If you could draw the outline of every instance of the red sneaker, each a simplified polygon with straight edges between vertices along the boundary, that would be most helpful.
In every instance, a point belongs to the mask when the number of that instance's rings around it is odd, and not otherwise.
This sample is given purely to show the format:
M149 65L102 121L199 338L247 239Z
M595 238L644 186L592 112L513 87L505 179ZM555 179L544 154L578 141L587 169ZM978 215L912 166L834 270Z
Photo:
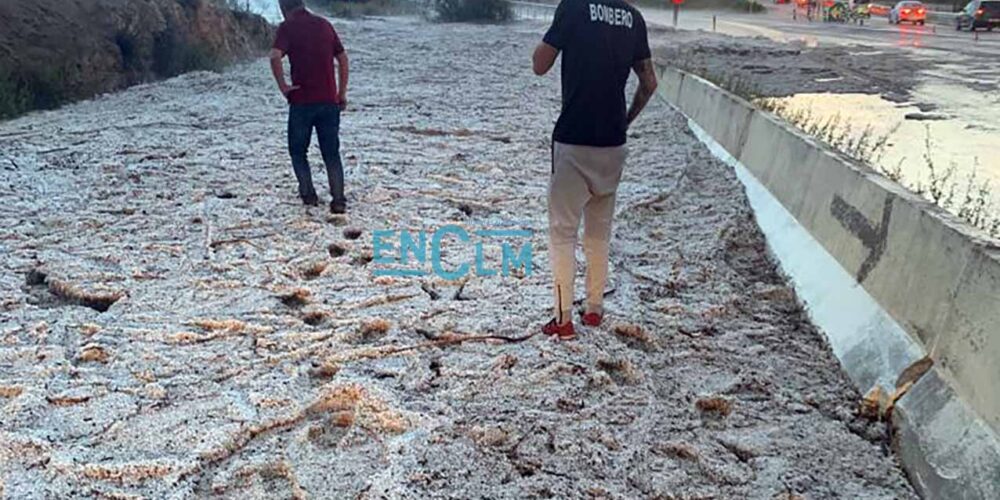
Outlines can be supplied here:
M575 338L575 333L573 323L569 322L563 325L558 325L555 319L553 319L547 324L543 326L542 330L543 334L551 336L556 336L561 340L571 340Z
M582 321L585 326L592 327L599 327L603 320L603 315L601 314L591 312L583 314Z

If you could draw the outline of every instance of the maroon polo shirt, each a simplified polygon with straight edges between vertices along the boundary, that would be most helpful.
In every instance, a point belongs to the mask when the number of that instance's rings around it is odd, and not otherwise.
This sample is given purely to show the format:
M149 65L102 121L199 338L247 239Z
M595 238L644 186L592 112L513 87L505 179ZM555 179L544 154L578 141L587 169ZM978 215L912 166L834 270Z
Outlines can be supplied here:
M290 58L292 85L300 88L291 92L288 97L290 104L340 104L335 71L334 59L345 50L333 26L324 18L317 16L303 8L290 13L286 20L279 26L273 48L281 51Z

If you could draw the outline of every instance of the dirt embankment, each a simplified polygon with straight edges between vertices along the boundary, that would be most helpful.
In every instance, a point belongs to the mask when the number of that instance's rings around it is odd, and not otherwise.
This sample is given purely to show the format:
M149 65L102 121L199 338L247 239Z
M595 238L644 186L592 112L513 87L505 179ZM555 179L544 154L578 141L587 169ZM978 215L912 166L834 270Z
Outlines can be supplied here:
M265 49L271 38L272 28L261 16L221 8L212 0L36 0L29 2L14 0L0 0L0 98L0 119L32 109L46 108L139 83L172 76L196 69L212 69Z

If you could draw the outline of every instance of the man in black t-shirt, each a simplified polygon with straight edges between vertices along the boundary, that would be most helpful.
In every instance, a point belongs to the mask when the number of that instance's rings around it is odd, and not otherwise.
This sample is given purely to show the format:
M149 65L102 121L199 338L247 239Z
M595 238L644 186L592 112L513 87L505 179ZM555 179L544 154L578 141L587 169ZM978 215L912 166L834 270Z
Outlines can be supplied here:
M557 9L553 23L534 53L533 66L536 74L545 75L562 53L562 111L553 133L552 173L549 192L549 247L555 287L554 319L543 328L544 333L568 340L575 337L572 319L572 305L574 301L575 250L581 217L584 222L584 248L587 260L586 305L582 320L586 326L599 326L603 319L603 299L608 269L608 251L616 193L627 153L625 146L627 128L641 112L655 91L657 83L648 42L645 22L640 12L623 0L562 0ZM630 107L626 111L625 86L631 70L638 75L639 85Z

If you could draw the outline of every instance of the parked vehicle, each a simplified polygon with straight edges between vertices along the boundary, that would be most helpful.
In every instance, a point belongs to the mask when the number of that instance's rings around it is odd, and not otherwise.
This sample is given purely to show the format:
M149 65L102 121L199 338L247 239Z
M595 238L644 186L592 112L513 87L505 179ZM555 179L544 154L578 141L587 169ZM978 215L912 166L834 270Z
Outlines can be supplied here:
M927 10L925 5L918 1L908 0L904 0L895 5L889 14L889 24L900 24L903 22L911 22L909 23L924 25L926 21Z
M872 3L868 5L868 10L870 15L881 16L887 17L890 11L890 7L880 4Z
M824 20L828 22L845 22L848 20L849 10L850 10L846 2L835 2L827 8Z
M959 13L956 23L956 29L961 30L966 27L973 31L979 28L985 28L991 32L994 28L1000 26L1000 0L973 0Z

